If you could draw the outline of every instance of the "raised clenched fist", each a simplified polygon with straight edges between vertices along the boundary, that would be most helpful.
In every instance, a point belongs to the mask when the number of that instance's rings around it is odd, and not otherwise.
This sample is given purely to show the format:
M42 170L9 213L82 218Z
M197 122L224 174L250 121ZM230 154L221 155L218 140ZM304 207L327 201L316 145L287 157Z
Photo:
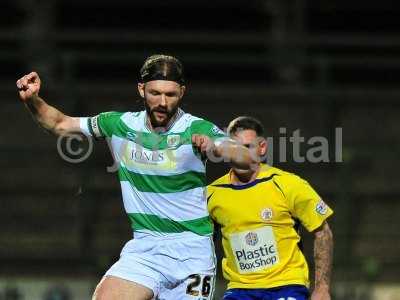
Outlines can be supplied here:
M19 79L16 83L19 93L20 98L24 103L33 97L37 97L40 89L41 83L39 76L36 72L32 72L28 74Z
M215 148L215 144L214 143L209 137L205 135L193 134L192 137L192 144L200 150L200 152L205 153L205 152L213 150Z

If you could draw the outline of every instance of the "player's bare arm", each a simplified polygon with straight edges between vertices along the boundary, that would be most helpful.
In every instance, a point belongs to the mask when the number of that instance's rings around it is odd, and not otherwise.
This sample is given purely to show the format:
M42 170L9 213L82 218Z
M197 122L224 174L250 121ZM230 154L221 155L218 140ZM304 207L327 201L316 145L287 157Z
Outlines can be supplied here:
M332 268L333 246L333 235L327 222L324 222L315 232L314 249L315 271L315 284L314 291L312 295L311 300L331 300L329 292Z
M31 113L34 119L38 122L41 127L50 132L57 135L63 135L74 132L80 132L79 118L70 117L64 114L52 106L48 105L43 99L39 97L39 93L41 85L41 81L39 76L36 72L32 72L18 79L16 83L19 93L19 97Z
M234 167L244 169L248 169L253 168L254 164L258 163L258 156L254 154L246 147L232 140L227 140L223 142L219 143L215 143L212 139L205 135L194 134L192 137L192 142L195 146L199 148L200 152L204 153L208 155L212 154L216 157L223 157L225 161L230 162Z

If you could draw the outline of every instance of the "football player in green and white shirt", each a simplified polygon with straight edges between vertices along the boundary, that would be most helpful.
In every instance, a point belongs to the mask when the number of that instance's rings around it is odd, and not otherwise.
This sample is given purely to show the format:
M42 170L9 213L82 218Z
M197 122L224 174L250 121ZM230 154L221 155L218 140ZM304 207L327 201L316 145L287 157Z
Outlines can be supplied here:
M33 72L16 81L20 97L32 114L42 127L58 135L79 132L89 136L109 139L112 153L118 165L118 174L121 186L124 206L134 232L134 238L127 243L122 250L120 258L106 273L96 289L93 299L109 300L114 299L212 299L214 286L215 264L212 236L213 228L207 211L206 194L205 157L222 158L241 168L249 168L253 161L252 156L248 149L229 140L218 127L207 121L184 112L178 107L185 91L185 84L182 64L174 57L163 55L155 55L148 58L141 69L138 90L144 100L145 110L138 112L106 112L90 118L69 117L47 103L38 96L41 84L38 74Z

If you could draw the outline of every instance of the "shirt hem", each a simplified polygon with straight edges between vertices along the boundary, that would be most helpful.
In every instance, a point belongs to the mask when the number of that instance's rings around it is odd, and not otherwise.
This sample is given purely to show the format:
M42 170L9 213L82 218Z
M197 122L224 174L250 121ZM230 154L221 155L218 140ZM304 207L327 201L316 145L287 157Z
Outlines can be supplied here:
M273 283L269 284L261 283L251 283L247 284L241 283L231 283L233 282L228 283L227 289L233 289L237 288L244 289L262 289L275 288L290 285L301 285L307 287L305 288L309 288L309 283L301 280L294 280L290 281L277 281Z

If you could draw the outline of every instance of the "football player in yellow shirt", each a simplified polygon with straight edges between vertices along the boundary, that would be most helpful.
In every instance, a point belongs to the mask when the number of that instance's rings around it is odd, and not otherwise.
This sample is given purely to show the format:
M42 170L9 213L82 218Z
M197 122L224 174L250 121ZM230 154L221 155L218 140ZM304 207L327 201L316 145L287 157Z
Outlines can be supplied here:
M232 168L229 173L210 184L208 188L208 209L213 220L221 226L224 255L222 262L223 273L228 282L228 288L224 295L224 300L305 300L309 298L309 269L301 248L298 228L300 224L314 234L315 285L311 296L311 300L330 300L330 281L332 264L333 236L326 219L334 213L307 182L294 174L261 163L250 170ZM228 131L230 136L244 145L252 148L259 157L264 156L267 150L266 140L262 138L264 131L260 121L250 117L238 117L229 124Z

